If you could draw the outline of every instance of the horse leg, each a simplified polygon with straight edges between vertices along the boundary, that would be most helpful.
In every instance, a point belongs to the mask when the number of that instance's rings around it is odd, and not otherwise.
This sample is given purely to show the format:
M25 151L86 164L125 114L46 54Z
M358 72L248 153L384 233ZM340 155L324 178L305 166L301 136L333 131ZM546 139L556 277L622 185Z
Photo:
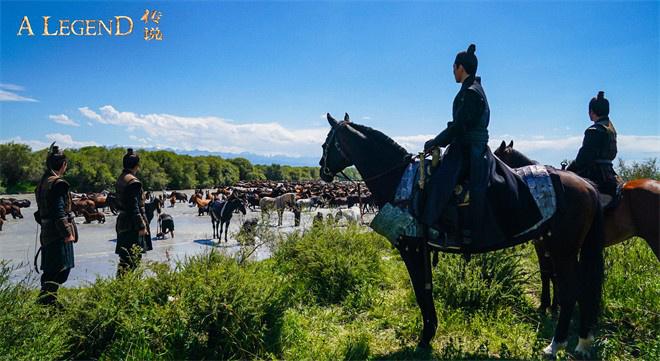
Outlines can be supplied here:
M591 344L593 340L591 329L595 324L598 317L602 293L602 287L604 276L604 265L603 252L604 244L603 221L602 212L598 208L596 215L580 252L579 273L581 282L580 293L578 297L580 312L579 342L575 350L578 354L589 355L591 350Z
M222 220L217 221L219 222L219 228L218 241L220 242L222 238L223 228L223 224Z
M212 220L212 238L215 238L215 233L216 235L215 228L215 221L212 217L211 222Z
M555 333L551 343L543 350L544 354L555 357L557 351L566 347L570 322L577 298L578 289L577 270L577 259L576 255L559 255L553 251L553 263L556 269L560 306L559 317L555 329Z
M227 236L228 235L229 221L227 221L225 226L225 243L229 242L228 241Z
M419 347L426 348L430 347L430 341L435 335L437 327L437 316L434 304L432 290L432 282L429 255L424 244L422 239L405 239L397 247L407 268L410 277L417 303L421 311L423 322L423 329L419 343Z
M538 242L534 242L535 249L539 263L539 267L540 271L542 288L541 291L541 303L538 310L541 312L545 312L545 310L551 306L550 286L550 282L553 270L551 260L547 255L542 243Z

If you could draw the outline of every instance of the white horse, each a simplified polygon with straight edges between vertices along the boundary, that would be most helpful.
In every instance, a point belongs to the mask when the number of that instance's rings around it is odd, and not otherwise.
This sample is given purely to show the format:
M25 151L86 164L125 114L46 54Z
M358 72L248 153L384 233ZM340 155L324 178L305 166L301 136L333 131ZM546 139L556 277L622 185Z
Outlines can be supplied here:
M346 209L339 209L335 214L335 222L338 223L342 218L345 219L348 224L358 223L361 219L360 206L354 206Z
M278 226L282 226L282 221L283 213L286 207L292 207L296 206L295 193L286 193L274 198L272 197L262 197L259 201L259 205L262 213L262 219L267 215L270 221L270 213L272 210L276 210L278 214Z

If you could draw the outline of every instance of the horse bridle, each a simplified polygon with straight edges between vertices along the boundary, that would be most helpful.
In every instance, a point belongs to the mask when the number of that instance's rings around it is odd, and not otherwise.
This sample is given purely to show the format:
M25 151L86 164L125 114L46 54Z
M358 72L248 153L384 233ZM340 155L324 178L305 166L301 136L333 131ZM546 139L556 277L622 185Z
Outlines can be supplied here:
M343 170L338 172L332 173L327 166L328 144L332 141L335 147L345 162L350 163L351 162L340 146L339 142L336 138L336 130L339 124L332 128L330 136L328 138L329 142L325 144L323 157L324 163L321 172L326 175L333 177L337 174L341 174L348 180L354 183L356 182L353 180L344 173ZM419 155L414 155L409 158L405 157L402 162L399 162L392 167L382 172L370 177L362 179L363 182L367 182L383 176L397 169L401 166L408 163L414 161L414 159L419 157Z
M344 152L341 148L336 136L337 126L338 128L339 124L333 127L332 127L330 135L328 138L328 142L324 144L323 151L323 166L321 172L325 175L333 177L338 173L339 173L345 176L342 171L332 173L328 166L327 167L328 155L329 143L333 143L334 146L337 150L345 162L350 163L350 161Z

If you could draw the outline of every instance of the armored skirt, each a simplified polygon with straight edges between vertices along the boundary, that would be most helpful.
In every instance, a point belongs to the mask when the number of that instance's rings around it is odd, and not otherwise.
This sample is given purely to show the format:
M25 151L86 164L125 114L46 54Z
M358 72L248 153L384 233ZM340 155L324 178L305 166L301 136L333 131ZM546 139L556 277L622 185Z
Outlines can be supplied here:
M41 269L45 272L50 273L54 273L69 269L74 268L74 251L72 242L65 243L63 239L58 239L42 247L41 252Z
M138 246L140 249L140 253L144 253L153 249L150 234L144 236L140 236L138 230L130 230L132 231L117 232L117 241L115 251L120 257L127 257L132 255L131 250L134 246ZM118 224L120 221L118 218ZM121 212L120 215L121 218Z

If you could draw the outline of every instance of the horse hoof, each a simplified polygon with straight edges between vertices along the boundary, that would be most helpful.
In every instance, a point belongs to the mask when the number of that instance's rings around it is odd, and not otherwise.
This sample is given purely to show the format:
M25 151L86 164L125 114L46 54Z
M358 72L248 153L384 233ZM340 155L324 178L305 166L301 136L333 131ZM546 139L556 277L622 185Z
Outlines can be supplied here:
M594 341L594 336L590 334L587 338L581 338L580 336L578 344L575 349L575 353L578 355L588 358L590 357L591 350L593 341Z
M431 346L429 342L424 341L420 341L417 345L416 350L414 351L419 352L417 351L427 352L431 350Z
M543 352L544 356L549 357L555 357L558 351L565 349L567 345L567 341L561 342L556 342L553 338L551 343L545 348L544 347Z

